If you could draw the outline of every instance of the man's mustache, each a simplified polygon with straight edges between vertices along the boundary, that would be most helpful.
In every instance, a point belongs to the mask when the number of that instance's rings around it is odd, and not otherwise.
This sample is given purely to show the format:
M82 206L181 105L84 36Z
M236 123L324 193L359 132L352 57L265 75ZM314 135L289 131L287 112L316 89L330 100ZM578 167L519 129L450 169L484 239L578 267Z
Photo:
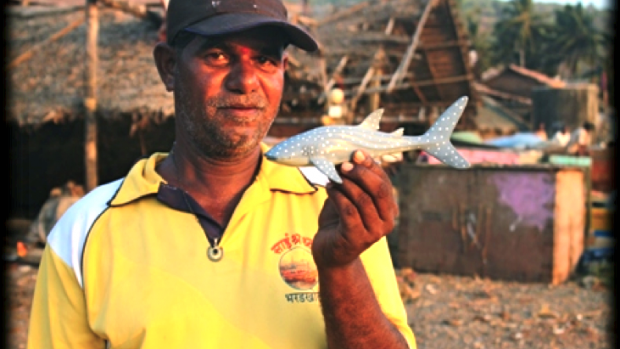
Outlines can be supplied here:
M246 95L242 96L232 96L214 97L207 101L208 106L219 108L248 108L263 109L267 107L267 101L263 97L256 95Z

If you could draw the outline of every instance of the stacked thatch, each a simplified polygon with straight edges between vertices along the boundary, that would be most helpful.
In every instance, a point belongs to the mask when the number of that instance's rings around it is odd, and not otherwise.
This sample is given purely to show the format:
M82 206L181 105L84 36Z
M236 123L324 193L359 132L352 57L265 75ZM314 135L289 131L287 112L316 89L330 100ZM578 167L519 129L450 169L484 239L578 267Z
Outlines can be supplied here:
M47 9L43 11L34 7L16 7L8 11L9 37L8 74L10 86L7 119L22 125L35 125L48 121L58 121L81 116L83 112L86 26L83 22L85 17L84 9L78 7ZM171 94L167 93L160 80L152 56L152 50L157 39L157 24L117 10L101 7L99 21L97 102L99 115L106 118L132 114L137 121L145 118L158 121L173 115L173 103ZM32 52L31 58L12 64L19 56ZM55 35L60 37L55 40L49 40Z

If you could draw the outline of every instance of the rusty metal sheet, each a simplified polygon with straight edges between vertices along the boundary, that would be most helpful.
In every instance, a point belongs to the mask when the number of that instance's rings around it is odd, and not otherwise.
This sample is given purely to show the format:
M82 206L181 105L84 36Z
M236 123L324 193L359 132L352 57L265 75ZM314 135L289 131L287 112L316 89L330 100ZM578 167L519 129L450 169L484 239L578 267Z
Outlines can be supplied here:
M581 170L568 168L506 166L498 167L477 167L464 171L459 171L443 166L426 166L406 165L401 168L399 180L401 216L398 228L397 264L401 267L410 267L420 271L469 275L476 275L498 279L559 283L565 280L574 268L583 248L585 204L584 174Z

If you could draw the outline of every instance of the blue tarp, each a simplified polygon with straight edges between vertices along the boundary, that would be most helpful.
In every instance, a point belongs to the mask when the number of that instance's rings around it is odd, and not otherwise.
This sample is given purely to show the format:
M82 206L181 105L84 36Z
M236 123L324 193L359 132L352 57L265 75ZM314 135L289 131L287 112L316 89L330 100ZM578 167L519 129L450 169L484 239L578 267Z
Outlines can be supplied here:
M544 141L539 137L532 133L517 133L513 135L500 137L486 141L487 144L490 144L495 146L508 148L523 149L538 148L547 142Z

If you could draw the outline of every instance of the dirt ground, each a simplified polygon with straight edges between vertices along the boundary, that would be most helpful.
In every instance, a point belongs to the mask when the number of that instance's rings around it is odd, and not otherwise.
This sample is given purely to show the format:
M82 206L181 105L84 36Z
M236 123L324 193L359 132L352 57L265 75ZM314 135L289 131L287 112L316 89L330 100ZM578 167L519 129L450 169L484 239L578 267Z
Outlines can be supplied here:
M4 297L7 320L5 323L5 337L6 347L11 349L26 348L27 331L30 307L35 285L36 279L37 268L28 264L14 263L5 263L5 292L8 297Z
M421 274L408 270L397 270L401 293L408 312L410 325L414 331L419 349L466 348L484 349L495 348L568 349L613 348L612 342L614 329L611 324L611 291L603 278L590 275L577 277L561 285L531 284L446 275ZM9 321L5 321L8 349L26 348L27 327L37 271L36 263L27 264L18 262L5 263L8 298L6 298Z
M591 275L584 275L556 286L538 283L523 283L444 275L418 274L400 270L401 294L407 306L410 324L416 336L419 349L463 348L505 348L558 349L613 348L614 330L612 323L612 292L602 279Z

